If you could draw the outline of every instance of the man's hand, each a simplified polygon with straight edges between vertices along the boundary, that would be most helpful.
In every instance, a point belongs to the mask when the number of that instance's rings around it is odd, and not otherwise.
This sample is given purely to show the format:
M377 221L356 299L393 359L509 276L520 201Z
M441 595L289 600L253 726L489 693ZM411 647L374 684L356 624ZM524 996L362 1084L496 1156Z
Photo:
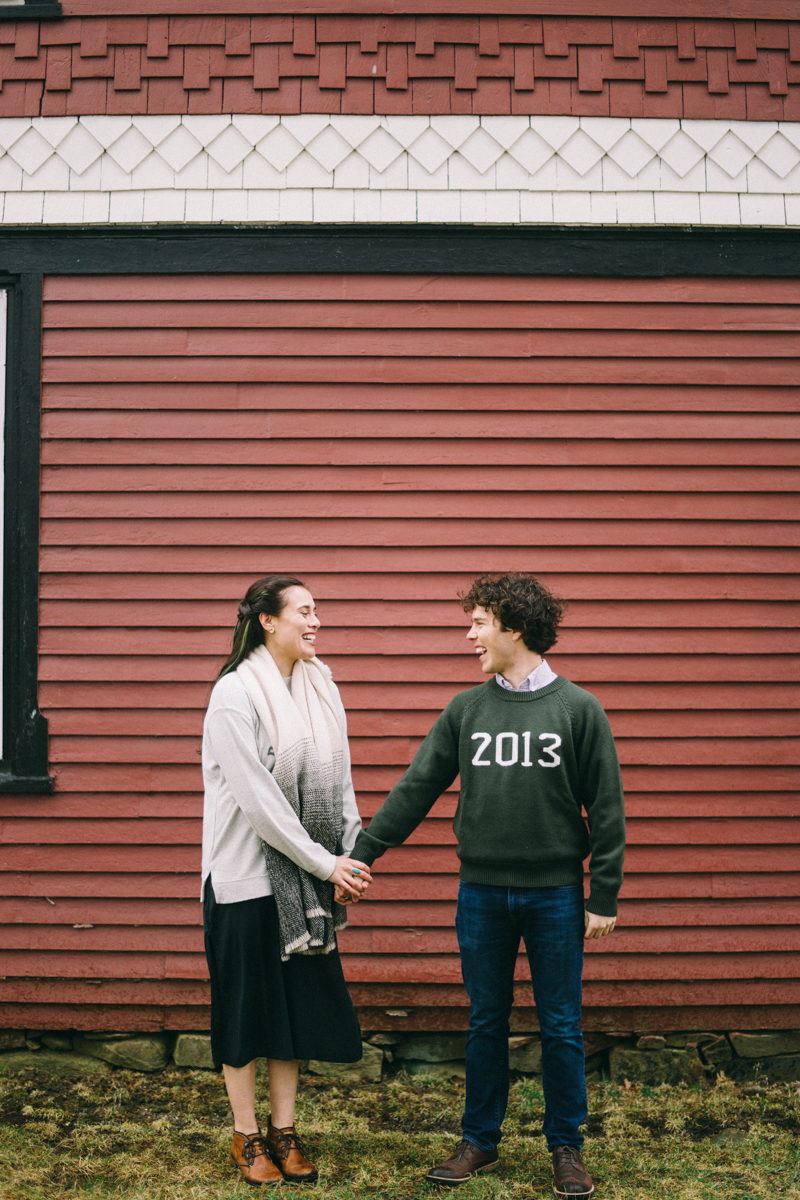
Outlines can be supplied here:
M614 930L616 922L616 917L601 916L585 911L585 928L584 939L591 939L600 938L609 934Z
M372 881L370 870L364 863L352 859L347 855L337 856L335 869L328 878L335 886L335 898L338 903L357 902L369 886Z

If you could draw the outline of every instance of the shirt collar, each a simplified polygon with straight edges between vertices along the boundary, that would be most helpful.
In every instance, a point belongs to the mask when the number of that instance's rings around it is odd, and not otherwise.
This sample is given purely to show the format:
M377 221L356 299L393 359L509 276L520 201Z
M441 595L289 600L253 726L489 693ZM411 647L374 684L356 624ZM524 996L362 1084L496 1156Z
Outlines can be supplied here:
M524 692L538 690L553 682L557 677L545 659L522 681L519 687L515 689L502 674L496 673L495 678L496 682L506 690Z

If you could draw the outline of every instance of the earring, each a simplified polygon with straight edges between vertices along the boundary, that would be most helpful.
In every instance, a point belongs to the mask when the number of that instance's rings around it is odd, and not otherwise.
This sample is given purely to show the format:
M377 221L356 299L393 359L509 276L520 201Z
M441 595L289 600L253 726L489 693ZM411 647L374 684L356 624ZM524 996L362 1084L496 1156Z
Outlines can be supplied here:
M266 628L265 626L265 631L269 633L275 632L275 630L273 626L267 626Z

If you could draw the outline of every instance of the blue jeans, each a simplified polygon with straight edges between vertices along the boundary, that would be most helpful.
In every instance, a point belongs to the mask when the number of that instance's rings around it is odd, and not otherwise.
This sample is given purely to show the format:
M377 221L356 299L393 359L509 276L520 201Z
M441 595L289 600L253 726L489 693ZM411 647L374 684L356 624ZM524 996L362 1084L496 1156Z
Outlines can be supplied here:
M543 1087L545 1100L544 1134L550 1150L559 1145L583 1146L579 1129L587 1114L583 1042L580 1026L584 920L583 890L581 886L514 888L460 882L456 921L463 979L472 1006L466 1052L466 1102L461 1124L464 1138L484 1150L493 1150L500 1141L509 1088L508 1035L513 995L513 976L521 937L524 941L530 965L536 1009L541 1031Z

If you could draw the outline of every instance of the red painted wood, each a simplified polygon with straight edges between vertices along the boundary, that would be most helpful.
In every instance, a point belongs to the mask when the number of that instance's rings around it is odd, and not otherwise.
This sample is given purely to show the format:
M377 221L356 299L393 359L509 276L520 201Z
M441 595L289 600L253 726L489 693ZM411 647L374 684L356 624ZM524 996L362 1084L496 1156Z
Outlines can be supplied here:
M693 954L718 955L753 953L787 954L800 951L800 933L795 926L787 923L778 926L730 927L699 927L618 929L613 948L588 944L585 950L594 958L610 959L602 964L594 963L585 977L593 979L595 968L601 972L600 977L615 978L618 967L625 977L641 960L619 964L619 955L653 955L670 954L685 958L688 966L694 963ZM203 933L201 924L181 926L148 924L144 927L117 926L108 924L85 929L86 921L78 925L57 926L14 924L0 928L0 952L43 951L73 951L79 954L98 952L201 954L203 950ZM456 934L451 921L447 927L420 929L352 927L340 934L339 947L343 955L403 955L399 970L405 970L408 956L458 954ZM520 964L525 974L524 955L520 955Z
M718 737L737 737L792 736L796 734L797 719L794 711L777 710L704 713L702 726L698 725L696 712L663 710L659 712L610 712L612 729L617 737L701 737L704 733ZM200 735L203 714L201 710L177 709L124 708L115 706L111 708L69 708L52 710L49 723L50 736L130 736ZM350 709L348 718L351 737L365 739L389 736L425 736L438 714L438 710L396 711L361 711Z
M597 981L630 982L634 995L643 983L667 984L671 981L772 979L786 982L800 996L797 974L800 958L796 953L753 953L742 951L734 954L588 954L584 969L584 980L587 986ZM342 962L347 982L372 982L445 983L458 984L462 981L458 954L397 956L374 954L344 954ZM0 953L0 964L18 957L21 963L34 962L33 956L24 951ZM527 963L520 955L514 979L530 979ZM105 970L110 970L109 956L98 952L91 957ZM196 968L193 957L187 954L182 969L188 973L182 978L193 978L188 972ZM67 966L70 957L66 953L53 956L53 965ZM155 957L147 966L153 977L158 977L160 958ZM146 961L144 955L130 955L131 965ZM626 1003L635 1002L633 995Z
M195 876L194 883L199 890L196 875L200 866L199 845L74 844L70 848L68 862L59 843L6 845L0 849L3 870L11 872L115 872L187 872ZM630 845L626 854L626 870L631 873L676 872L791 872L797 869L797 845L648 846ZM458 863L453 847L410 844L388 852L383 861L381 870L402 874L457 873ZM381 889L377 886L376 898L381 899ZM127 769L126 777L134 773Z
M81 1028L148 1028L205 1028L208 1020L198 889L201 788L197 751L207 692L228 643L235 605L251 579L276 565L308 579L324 622L319 642L350 711L354 776L365 819L374 813L444 703L480 679L467 651L457 595L480 570L533 569L572 602L552 665L599 695L618 738L629 803L629 843L618 934L588 955L585 1003L594 1019L654 1028L640 1014L697 1011L759 1005L759 1028L787 1022L798 993L798 855L797 650L795 382L800 286L796 281L234 277L51 278L46 281L40 700L49 717L56 794L40 800L0 796L1 1020ZM409 842L380 861L371 898L354 910L341 946L354 997L376 1028L388 1007L411 1006L410 1027L462 1027L465 1006L452 925L458 873L450 824L457 797L451 788ZM520 961L519 1003L530 1013L530 988Z
M587 985L597 981L631 982L633 990L649 981L744 980L767 979L786 982L800 994L796 979L800 958L797 953L741 950L732 954L697 953L663 954L589 954L583 971ZM0 949L0 970L12 978L72 978L205 980L208 976L205 956L201 951L135 950L127 951L62 948L56 950ZM461 978L459 954L399 955L374 953L343 954L343 967L347 982L460 984ZM527 962L521 955L514 974L516 980L530 979ZM199 932L190 939L201 945Z
M680 705L687 711L700 710L720 715L723 711L731 721L734 710L791 710L800 706L800 684L750 681L746 692L732 683L682 683L675 679L654 682L592 682L591 689L611 714L621 710L642 710L654 713L650 719L656 722L658 710L673 710ZM40 697L45 695L48 708L62 718L58 710L74 708L79 713L88 707L96 709L167 709L185 712L201 713L206 702L208 685L204 683L115 682L45 682L41 686ZM402 721L406 712L440 711L459 690L457 684L388 681L384 684L367 682L353 683L342 681L340 688L353 719L360 719L364 709L374 714L376 701L383 700L387 712L379 719Z
M729 765L758 766L765 753L775 765L796 766L800 757L800 745L796 739L751 738L741 739L670 739L666 737L648 742L642 739L616 739L621 765ZM193 763L197 759L199 735L192 738L167 737L155 738L109 738L96 735L92 737L51 737L50 763L152 762L155 758L164 763ZM351 739L354 766L408 766L422 739Z
M681 278L659 280L656 292L652 281L638 279L592 278L590 290L583 279L540 276L533 277L479 276L310 275L298 274L255 277L247 275L186 276L152 275L49 276L44 280L44 302L59 301L158 301L321 301L497 301L503 303L540 301L591 304L623 303L632 305L684 303L732 305L762 303L772 305L800 303L800 281L792 278L749 279Z
M690 464L696 466L708 461L713 466L796 466L797 452L794 445L776 440L760 442L743 439L716 441L666 439L654 444L648 440L552 439L547 444L552 462L559 466L638 465L644 460L658 466ZM101 464L155 464L172 466L178 456L184 464L255 465L263 452L258 441L188 439L181 442L141 439L103 439L91 444L91 457ZM378 464L389 468L392 458L399 468L424 461L433 467L433 451L425 439L393 438L390 442L379 439L284 439L279 443L283 463L330 466L336 454L343 468ZM442 443L442 466L535 466L542 446L534 437L504 444L500 438L448 440ZM84 464L89 450L85 441L43 441L42 456L45 465Z
M156 381L267 383L271 381L333 384L348 376L353 382L392 385L404 383L552 384L683 385L746 387L753 386L791 386L795 378L790 357L776 359L764 354L739 357L719 355L685 359L679 356L597 357L521 356L488 360L454 357L437 359L433 366L426 357L395 354L383 358L378 352L371 356L306 355L301 352L295 355L205 356L182 355L139 358L132 354L125 356L47 358L43 365L43 383L72 383L84 380L90 383L145 383Z
M636 792L629 786L627 796L628 818L694 818L700 808L706 818L796 818L800 804L796 795L778 792L764 792L749 794L744 792L666 793ZM37 805L37 815L67 819L105 819L118 817L122 805L127 816L166 818L199 818L202 811L202 795L190 792L184 793L117 794L81 792ZM431 818L452 820L456 807L456 792L452 790L433 805L430 814ZM17 797L0 797L0 813L4 817L30 817L30 808ZM366 819L375 814L386 793L368 791L361 787L359 801L362 814ZM381 769L361 767L358 774Z
M699 810L708 818L794 818L800 815L800 799L796 794L777 792L700 793L638 792L629 787L626 807L629 818L695 818ZM199 818L202 812L202 795L197 793L174 793L124 794L79 792L51 800L44 800L37 807L37 816L57 816L63 819L98 819L117 818L123 806L126 817ZM0 814L4 817L30 817L30 806L17 797L4 796L0 798ZM452 790L435 803L429 815L433 818L452 820L456 807L456 793ZM371 792L361 787L359 802L362 817L368 818L376 813L386 792Z
M596 520L637 520L633 529L648 530L645 520L693 521L693 530L708 527L695 521L698 500L690 493L673 496L639 494L633 513L629 496L599 492L579 497L563 493L545 493L541 496L486 492L481 499L483 516L511 520L569 520L581 517L589 504ZM470 500L458 493L412 496L363 492L330 493L320 492L268 498L274 518L318 518L322 504L327 518L418 519L428 516L447 519L470 519ZM106 519L225 518L243 519L252 512L253 493L138 493L109 492L103 494L103 514ZM800 518L800 497L785 494L760 497L761 504L737 495L721 494L704 500L705 516L710 520L790 520ZM97 518L96 491L77 492L53 491L42 496L43 519ZM204 624L227 624L230 609L217 601L188 600L185 605L187 615L202 615ZM418 606L425 624L452 625L459 619L448 602L420 602ZM686 624L719 623L714 614L689 602L682 609ZM622 615L624 602L597 607L591 624L614 624L613 615ZM762 605L766 625L791 625L793 620L773 619L784 615L778 605ZM403 625L422 623L410 609L399 605L393 615ZM628 605L623 614L644 625L653 609L639 613L638 606ZM337 609L325 604L325 625L336 624ZM126 616L137 613L143 606L121 601ZM568 625L574 625L581 612L572 605ZM573 528L591 530L596 526L583 520ZM681 601L674 602L671 615L677 618ZM94 482L88 472L83 473L88 487ZM735 610L731 604L722 616L732 616ZM76 606L64 608L67 617Z
M755 949L762 952L795 952L800 950L800 931L787 925L750 927L743 929L732 927L616 929L613 947L588 943L586 954L611 958L616 966L616 956L628 954L675 954L688 956L701 953L725 955L749 952ZM457 936L451 922L447 927L422 929L416 928L399 929L352 927L342 932L339 941L342 954L376 954L397 955L458 954ZM124 939L130 932L113 928L106 930L79 931L69 944L107 949L163 948L177 948L180 938L188 936L187 932L158 929L152 931L134 931L137 937L126 947ZM0 937L8 948L25 947L49 949L54 935L57 943L64 931L47 931L37 936L38 927L21 926ZM91 934L84 942L79 938L81 933ZM195 948L196 938L192 938L191 948Z
M227 650L225 640L218 634L209 636L208 649L216 652L208 656L201 656L188 650L185 655L170 655L162 645L162 655L154 654L133 635L120 639L119 654L108 653L118 647L100 646L94 654L70 655L65 653L68 646L54 636L50 639L51 653L41 659L41 677L45 680L79 679L170 680L178 669L184 680L206 681L215 675ZM631 652L624 654L569 654L554 650L552 656L560 672L586 684L617 679L658 681L676 665L669 646L661 646L650 655ZM690 659L696 680L741 680L745 682L766 680L794 682L796 674L794 659L780 654L764 654L760 660L761 672L744 655L731 653L736 647L728 647L728 653L703 655L695 652ZM370 655L323 653L343 681L378 680L411 682L416 679L415 670L429 660L426 655L402 654L399 643L394 643L397 653L392 657L385 651L374 667ZM468 685L474 682L468 650L460 654L434 656L439 680ZM58 630L63 640L66 631Z
M751 602L677 601L666 602L590 601L577 599L571 602L561 629L596 629L627 627L651 629L680 622L684 627L712 629L791 628L800 616L800 605L787 603ZM187 626L227 627L233 595L225 600L209 599L79 599L44 600L39 607L47 628L110 625L115 615L117 624L129 627L154 625L156 617L178 621ZM381 626L390 621L393 627L454 628L464 632L469 624L466 615L454 609L452 600L420 600L412 603L359 599L359 619L363 627ZM352 607L346 602L330 599L316 607L324 629L346 628L352 618ZM114 503L114 494L103 498L104 506ZM186 503L193 504L198 497L190 496ZM599 498L593 495L590 502L595 505Z
M65 517L44 522L42 530L43 545L74 544L80 534L84 545L177 544L181 545L216 544L248 545L265 537L270 528L278 545L361 546L380 528L386 546L473 546L486 544L486 533L480 524L462 519L425 519L324 518L295 520L278 518L228 518L223 531L218 518L175 518L169 522L105 517L71 520ZM581 546L645 547L650 546L743 546L772 547L793 546L795 524L790 522L620 521L506 520L499 517L494 523L494 545ZM347 651L333 642L330 653Z
M0 836L5 845L27 844L36 840L75 845L109 844L178 845L199 845L201 838L200 820L180 820L172 816L168 819L153 820L142 817L132 820L122 817L112 820L106 819L50 820L45 825L38 819L5 818L0 825ZM628 844L649 846L666 845L747 845L795 844L800 838L800 826L796 819L765 818L757 820L739 819L695 819L630 819L628 831ZM427 818L405 844L409 846L427 845L446 846L456 845L450 819Z
M789 0L767 0L755 11L752 0L731 7L719 0L664 0L644 5L648 15L683 19L644 20L640 0L621 0L588 8L584 0L555 0L544 20L531 19L524 0L506 0L501 14L485 17L485 4L472 0L352 0L341 17L341 0L300 0L289 16L280 0L263 5L251 0L200 0L199 8L188 0L149 0L146 16L120 17L110 0L69 0L65 10L74 16L56 23L23 22L17 27L14 74L47 79L26 96L28 116L63 116L65 111L182 113L193 111L411 112L508 113L514 111L580 115L705 117L719 115L753 119L793 119L797 112L796 80L790 64L797 48L785 19L798 15ZM0 113L19 115L18 82L12 78L7 94L0 95ZM759 17L756 36L742 39L729 17ZM738 56L730 81L728 57L734 46ZM72 42L82 45L70 71ZM113 70L114 88L105 86Z
M59 562L50 560L55 572L44 577L40 585L40 594L49 598L75 598L154 597L159 586L164 600L178 598L193 588L209 596L232 597L240 584L247 587L248 579L243 573L185 572L178 575L141 571L136 573L107 571L101 574L70 571L66 562L58 573ZM647 601L669 599L674 593L674 581L653 575L619 572L612 575L553 572L548 577L553 590L570 593L577 598L596 599L612 598L622 590L629 601ZM354 572L320 573L306 572L307 584L321 596L326 595L332 600L355 598L356 591L365 598L384 598L393 603L401 599L418 600L420 592L419 581L407 574ZM795 601L799 591L790 576L717 576L696 572L692 578L692 593L700 600L725 599L734 602L746 600ZM469 573L440 573L432 571L425 576L429 596L442 597L453 603L453 596L469 582ZM680 683L694 693L708 695L694 680ZM400 684L401 690L406 692L408 685Z
M619 912L619 933L630 931L631 927L643 928L649 937L653 930L667 927L673 930L683 930L690 927L737 926L737 936L755 936L754 930L760 926L792 925L800 914L800 899L738 901L722 900L713 903L681 900L621 900ZM455 919L455 904L446 902L400 902L382 901L380 913L374 913L371 908L372 903L361 902L349 912L349 929L378 927L383 929L397 926L421 928L432 926L442 929L451 929ZM604 948L610 952L620 947L616 939Z
M502 329L541 330L680 330L694 335L701 330L732 332L779 330L798 332L798 309L792 304L706 304L605 302L493 302L475 299L467 301L421 301L340 300L333 316L330 303L320 300L232 300L221 310L214 329L259 330L330 328L333 318L337 329L426 330ZM48 330L70 330L79 334L95 329L103 331L112 347L117 341L111 330L205 328L208 324L208 301L131 300L91 301L48 301L43 308L43 327ZM72 341L59 339L71 355L74 351Z
M641 1031L702 1030L718 1026L725 1029L747 1029L786 1028L791 1016L788 1007L778 1004L770 1006L752 1004L747 1006L733 1005L706 1006L700 1005L677 1005L673 1007L649 1006L645 1008L626 1008L624 1013L625 1027L628 1032ZM406 1008L407 1016L391 1018L391 1029L406 1030L467 1030L469 1013L465 1007L427 1006ZM585 1031L607 1032L620 1030L620 1015L618 1006L608 1007L597 1006L583 1009L581 1024ZM534 1033L539 1027L534 1009L521 1003L521 996L510 1014L510 1030L515 1033ZM357 1008L363 1029L382 1028L389 1023L386 1009L365 1004ZM188 1025L184 1028L201 1028L201 1025Z
M328 496L360 489L369 494L404 495L407 491L428 493L434 503L449 492L512 494L531 490L528 469L513 465L506 466L501 477L495 473L490 477L479 467L429 466L395 467L391 472L376 466L278 465L171 465L168 481L160 468L146 465L65 465L43 466L42 477L45 494L62 491L115 492L125 486L131 493L185 491L195 495L212 491L224 505L228 492L281 492L291 484L297 494L324 492ZM657 492L663 503L670 503L669 494L674 490L676 495L703 493L713 505L717 493L730 493L742 503L771 504L773 495L793 496L799 489L797 472L776 467L664 466L597 466L585 464L578 476L570 468L547 465L537 467L537 481L544 493L568 492L576 497L585 492L631 492L644 499Z
M120 412L112 411L74 412L50 412L43 420L42 433L47 439L143 438L182 441L188 438L297 440L299 430L306 440L363 438L398 439L471 439L481 435L486 415L479 413L436 413L414 414L413 434L409 429L409 415L386 412L331 413L313 411L253 413ZM601 413L517 412L513 418L515 439L638 439L733 440L791 439L800 436L800 419L794 414L741 414ZM202 430L187 426L187 421L202 421ZM490 431L488 436L498 441L497 432Z
M145 391L131 383L48 383L43 390L43 407L48 410L167 409L207 409L221 412L231 410L309 410L321 406L324 411L349 413L364 410L386 410L386 389L368 383L344 384L335 381L325 385L269 381L269 385L247 383L153 382ZM618 412L622 399L617 388L600 384L585 383L579 390L563 384L538 382L521 389L519 385L488 383L478 389L469 384L403 385L392 388L392 411L483 411L489 404L492 410L568 412L572 410ZM624 411L692 412L796 411L794 388L669 386L661 383L653 387L629 386L624 395ZM475 477L475 486L485 491L489 481ZM774 491L775 476L763 481L767 490ZM391 487L393 481L377 477L379 487ZM325 485L343 491L341 478ZM743 490L734 477L729 485L732 490ZM511 490L504 479L494 486ZM162 481L162 489L173 486L170 480ZM448 490L446 486L434 484L434 490ZM797 490L796 479L788 489ZM677 481L670 478L670 491Z
M0 898L0 919L8 925L49 926L56 932L60 926L90 923L96 928L140 926L202 927L202 913L197 899L127 898L87 896L62 898L53 903L40 895ZM647 936L654 929L682 930L688 928L737 927L737 936L755 936L759 926L795 926L800 918L800 898L701 901L649 898L645 900L622 900L620 904L620 934L633 928L646 930ZM455 905L452 901L434 900L371 901L351 907L349 911L349 929L402 928L452 930L455 918ZM616 939L603 947L608 952L623 948Z
M797 357L800 342L796 326L779 332L719 331L719 321L714 332L681 328L662 331L656 323L646 331L629 327L636 322L626 321L627 329L599 330L581 325L581 338L575 339L573 322L566 320L566 328L537 329L535 313L523 329L490 328L472 323L468 314L458 328L438 329L435 310L426 323L420 313L410 327L350 328L348 321L333 329L333 314L328 313L324 327L302 321L299 328L185 328L172 329L160 327L156 313L148 324L148 345L152 356L198 357L255 356L370 356L451 358L520 358L570 356L584 358L703 358L716 357L755 358ZM138 329L73 328L44 330L43 353L52 360L60 357L125 358L135 354L141 335ZM481 328L481 339L477 343L472 329ZM316 328L313 340L309 339L308 327Z

